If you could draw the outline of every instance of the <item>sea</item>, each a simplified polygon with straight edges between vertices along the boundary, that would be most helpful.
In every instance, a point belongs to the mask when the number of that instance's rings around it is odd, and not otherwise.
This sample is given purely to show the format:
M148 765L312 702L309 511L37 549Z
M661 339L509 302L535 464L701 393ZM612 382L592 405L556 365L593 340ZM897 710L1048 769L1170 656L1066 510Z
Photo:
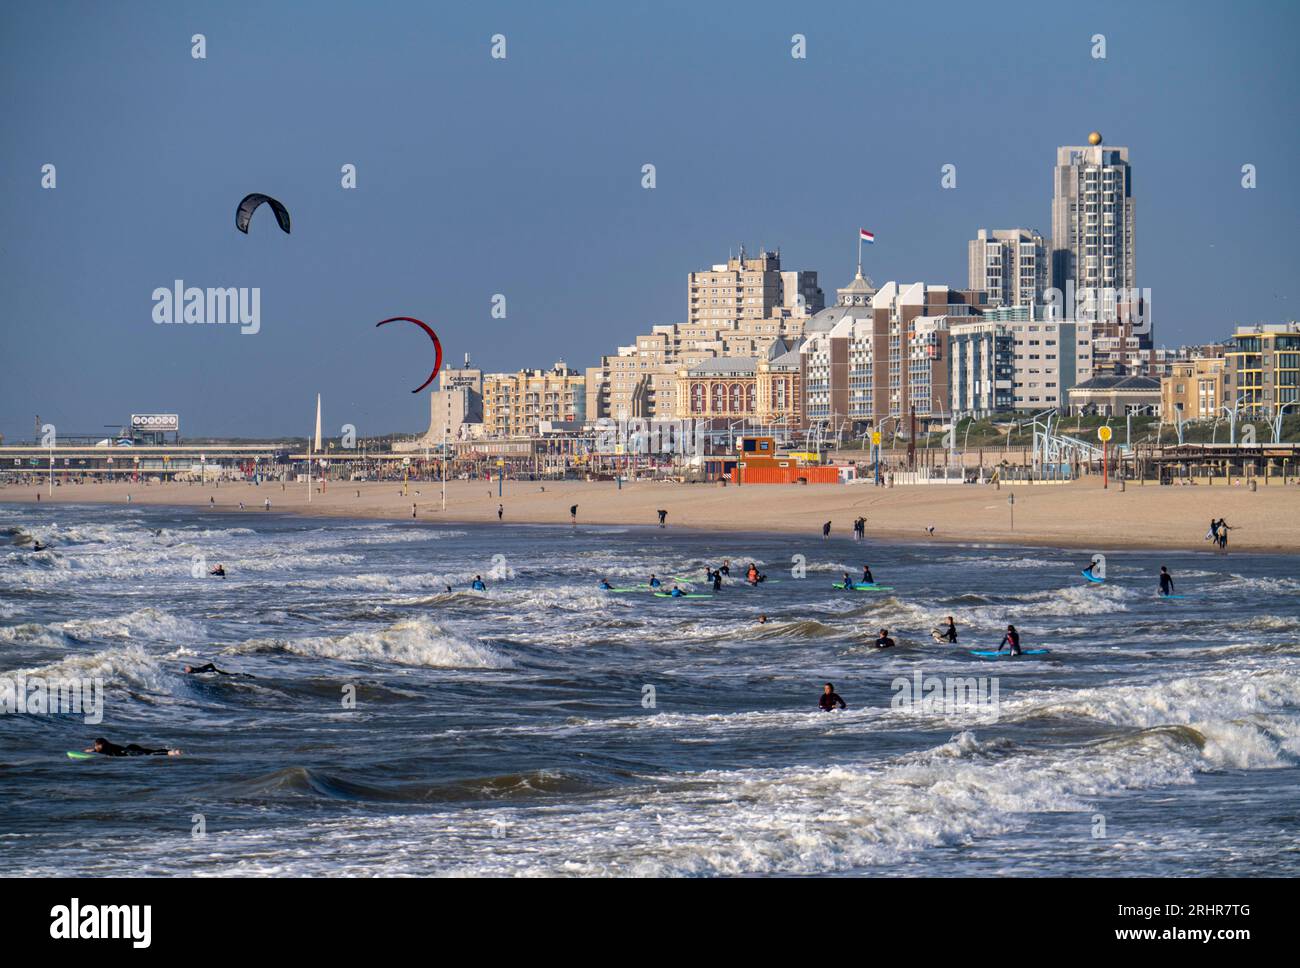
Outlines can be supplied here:
M1080 576L1093 551L946 543L923 536L904 543L764 532L721 533L675 528L390 522L150 507L0 505L0 872L13 876L185 875L514 876L1260 876L1300 874L1300 583L1293 556L1093 549L1105 555L1104 583ZM182 756L69 759L96 739L183 750ZM102 689L99 711L33 700L59 683ZM988 659L970 652L997 648L1008 623L1040 654ZM879 588L859 591L831 587L869 563ZM644 587L651 575L706 598L662 598ZM1180 598L1157 596L1159 566L1169 566ZM826 682L847 702L840 712L817 708ZM937 642L930 631L952 615L959 643ZM731 575L714 595L704 572L727 561ZM211 662L234 675L186 674L183 667ZM768 579L751 588L743 579L751 563ZM897 645L875 648L882 628Z

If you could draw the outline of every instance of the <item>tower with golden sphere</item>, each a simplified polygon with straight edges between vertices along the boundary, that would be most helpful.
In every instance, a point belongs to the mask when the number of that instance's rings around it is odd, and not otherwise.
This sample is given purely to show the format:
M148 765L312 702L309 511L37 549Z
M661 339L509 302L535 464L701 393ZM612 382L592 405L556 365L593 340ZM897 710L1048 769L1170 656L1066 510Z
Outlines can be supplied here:
M1072 280L1075 290L1093 289L1101 293L1097 307L1103 319L1118 312L1114 293L1136 289L1135 256L1135 217L1132 174L1128 147L1104 145L1101 132L1093 131L1087 136L1088 145L1058 147L1054 179L1054 193L1052 207L1052 285L1063 292Z

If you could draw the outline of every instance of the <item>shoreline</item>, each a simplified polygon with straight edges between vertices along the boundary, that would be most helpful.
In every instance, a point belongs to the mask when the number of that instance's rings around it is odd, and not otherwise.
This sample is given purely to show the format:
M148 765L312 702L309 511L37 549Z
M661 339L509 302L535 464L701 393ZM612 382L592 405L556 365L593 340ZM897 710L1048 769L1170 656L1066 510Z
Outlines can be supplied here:
M441 510L441 482L410 482L403 496L401 482L330 482L308 502L305 484L255 486L243 481L214 485L114 483L63 484L37 502L35 486L0 487L0 506L123 505L165 506L223 514L240 512L263 513L264 499L271 499L270 512L317 518L410 520L413 502L419 522L458 525L497 523L497 504L504 504L504 524L570 526L569 505L579 505L577 524L655 529L657 509L669 510L667 528L706 532L744 532L795 535L820 542L822 522L833 521L832 539L850 539L852 519L867 516L866 541L1036 547L1089 550L1157 550L1214 553L1203 537L1212 517L1225 517L1232 527L1228 553L1300 553L1300 487L1274 484L1252 492L1244 486L1137 486L1104 490L1094 478L1068 484L1008 485L999 490L986 485L901 485L890 489L864 485L769 485L729 486L631 482L620 490L614 482L554 481L506 481L500 498L494 481L448 481L446 512ZM1010 495L1015 495L1015 528L1011 527Z

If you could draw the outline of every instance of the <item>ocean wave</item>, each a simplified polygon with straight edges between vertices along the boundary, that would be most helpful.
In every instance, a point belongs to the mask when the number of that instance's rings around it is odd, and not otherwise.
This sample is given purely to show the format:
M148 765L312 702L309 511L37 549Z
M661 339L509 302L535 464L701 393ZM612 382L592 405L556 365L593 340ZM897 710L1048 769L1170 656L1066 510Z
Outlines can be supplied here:
M486 645L458 637L428 619L417 618L400 622L378 631L359 631L336 637L314 637L295 639L257 639L225 648L224 654L283 653L315 658L334 659L352 662L374 662L433 668L502 670L513 668L513 661Z

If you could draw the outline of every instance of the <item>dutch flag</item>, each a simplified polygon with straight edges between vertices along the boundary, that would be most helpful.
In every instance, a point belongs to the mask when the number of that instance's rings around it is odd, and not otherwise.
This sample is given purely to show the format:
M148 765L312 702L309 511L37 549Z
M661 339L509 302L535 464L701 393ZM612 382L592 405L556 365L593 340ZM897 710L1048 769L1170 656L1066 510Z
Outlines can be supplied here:
M874 234L864 229L860 229L860 241L870 244L874 244L875 238Z

